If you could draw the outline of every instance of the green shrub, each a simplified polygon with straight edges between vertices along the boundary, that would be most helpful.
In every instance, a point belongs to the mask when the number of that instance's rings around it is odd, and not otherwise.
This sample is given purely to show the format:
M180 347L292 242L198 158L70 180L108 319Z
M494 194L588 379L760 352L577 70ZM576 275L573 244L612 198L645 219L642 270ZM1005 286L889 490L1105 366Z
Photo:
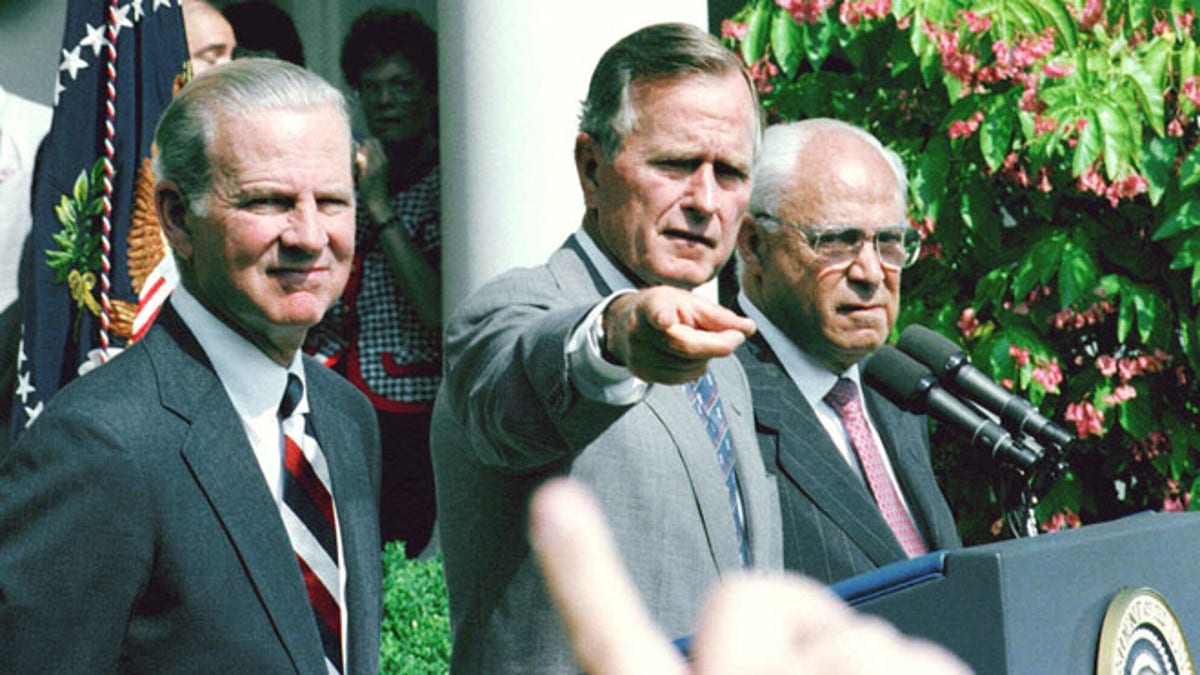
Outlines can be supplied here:
M383 552L383 610L380 672L385 674L410 675L448 673L450 649L449 611L441 559L440 555L428 561L417 561L406 559L403 542L389 542Z

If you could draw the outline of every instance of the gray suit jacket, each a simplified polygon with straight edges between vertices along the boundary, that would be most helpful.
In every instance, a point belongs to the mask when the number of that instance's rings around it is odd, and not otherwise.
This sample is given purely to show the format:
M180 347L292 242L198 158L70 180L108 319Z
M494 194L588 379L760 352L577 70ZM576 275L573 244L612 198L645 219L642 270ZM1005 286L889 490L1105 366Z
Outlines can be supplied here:
M785 568L831 583L907 557L864 483L849 466L764 339L756 334L735 352L746 371L752 389L757 435L767 469L778 477L783 525ZM935 480L931 466L926 418L903 412L872 388L864 388L864 397L918 527L931 550L962 547L953 516Z
M447 327L446 376L435 407L432 438L441 538L454 632L453 673L560 673L578 670L526 542L526 508L531 491L547 477L569 474L590 486L602 505L634 583L657 622L669 636L690 635L698 606L709 588L724 575L741 568L731 512L712 443L681 386L652 385L643 402L620 408L581 398L568 380L564 355L565 340L589 309L609 292L571 240L542 267L511 271L482 288L457 312ZM779 512L774 483L764 469L754 438L748 386L735 358L712 361L737 450L738 477L745 508L753 566L777 569L781 564Z
M8 672L142 673L326 673L318 633L292 547L238 416L198 343L168 304L147 336L108 363L63 389L0 464L0 636L0 668ZM378 673L381 581L377 513L379 482L378 431L368 400L335 374L306 357L311 422L329 464L345 558L348 656L353 673Z

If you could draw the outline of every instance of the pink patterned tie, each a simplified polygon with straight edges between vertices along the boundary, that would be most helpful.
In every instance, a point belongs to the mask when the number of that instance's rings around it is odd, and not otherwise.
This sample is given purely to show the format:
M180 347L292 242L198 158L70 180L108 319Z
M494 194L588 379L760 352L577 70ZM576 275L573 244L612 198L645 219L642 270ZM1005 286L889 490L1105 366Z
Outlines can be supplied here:
M876 445L858 397L857 384L846 378L840 378L825 399L837 412L841 419L859 459L871 490L874 495L885 520L910 558L928 551L922 540L910 515L903 505L888 473L879 449Z

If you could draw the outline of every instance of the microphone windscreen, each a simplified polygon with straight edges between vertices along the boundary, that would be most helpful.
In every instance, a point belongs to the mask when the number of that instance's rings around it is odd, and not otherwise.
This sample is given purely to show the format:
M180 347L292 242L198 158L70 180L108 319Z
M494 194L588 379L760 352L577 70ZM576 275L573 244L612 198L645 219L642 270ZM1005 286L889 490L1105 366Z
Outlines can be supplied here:
M894 347L884 345L879 348L865 361L862 372L862 376L865 383L881 392L885 396L901 407L914 412L924 412L919 410L923 405L923 393L932 377L930 370Z
M951 360L964 354L962 348L944 336L930 329L918 324L912 324L902 330L897 342L897 348L936 372L941 372Z

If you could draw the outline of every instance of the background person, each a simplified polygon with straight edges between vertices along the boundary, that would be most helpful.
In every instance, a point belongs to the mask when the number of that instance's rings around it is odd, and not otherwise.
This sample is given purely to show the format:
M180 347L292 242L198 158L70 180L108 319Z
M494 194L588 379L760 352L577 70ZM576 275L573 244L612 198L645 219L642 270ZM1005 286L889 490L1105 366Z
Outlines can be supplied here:
M962 547L953 517L931 469L926 418L901 411L873 389L862 386L859 364L890 337L899 305L901 269L916 258L920 237L907 223L907 183L901 159L864 131L838 120L816 119L768 128L754 172L750 216L739 234L738 253L742 271L738 307L760 330L736 352L751 383L758 440L767 467L779 480L786 568L829 583L931 550ZM834 388L849 387L852 407L846 420L829 395Z
M369 396L377 412L383 445L383 489L379 514L383 540L404 540L408 557L417 557L430 540L437 511L429 449L430 416L441 377L440 193L437 134L437 67L435 34L413 13L380 8L367 11L354 22L343 45L342 66L347 82L357 91L372 135L361 142L357 162L358 218L357 251L351 280L343 297L311 335L305 350L320 356Z
M594 490L614 524L618 545L653 616L670 634L690 632L702 597L722 576L745 567L778 567L781 554L777 496L754 443L748 387L731 350L753 331L753 323L690 291L711 279L730 254L750 195L749 177L759 136L759 111L753 88L739 58L702 30L683 24L658 24L635 32L610 47L593 71L573 155L586 206L582 226L540 267L511 271L483 287L456 312L447 329L447 374L435 407L433 437L440 529L453 631L452 671L459 673L558 673L578 670L525 538L525 515L531 491L548 477L570 474Z
M10 672L243 673L378 673L381 580L376 509L379 481L378 436L371 408L360 392L299 351L305 334L343 290L353 255L354 203L350 122L341 93L309 71L275 60L244 59L209 70L187 85L165 111L156 131L156 207L182 280L144 338L60 391L0 464L0 651L0 663Z
M198 75L213 66L228 62L232 59L237 43L232 26L218 9L203 0L182 0L182 8L187 44L193 75Z

